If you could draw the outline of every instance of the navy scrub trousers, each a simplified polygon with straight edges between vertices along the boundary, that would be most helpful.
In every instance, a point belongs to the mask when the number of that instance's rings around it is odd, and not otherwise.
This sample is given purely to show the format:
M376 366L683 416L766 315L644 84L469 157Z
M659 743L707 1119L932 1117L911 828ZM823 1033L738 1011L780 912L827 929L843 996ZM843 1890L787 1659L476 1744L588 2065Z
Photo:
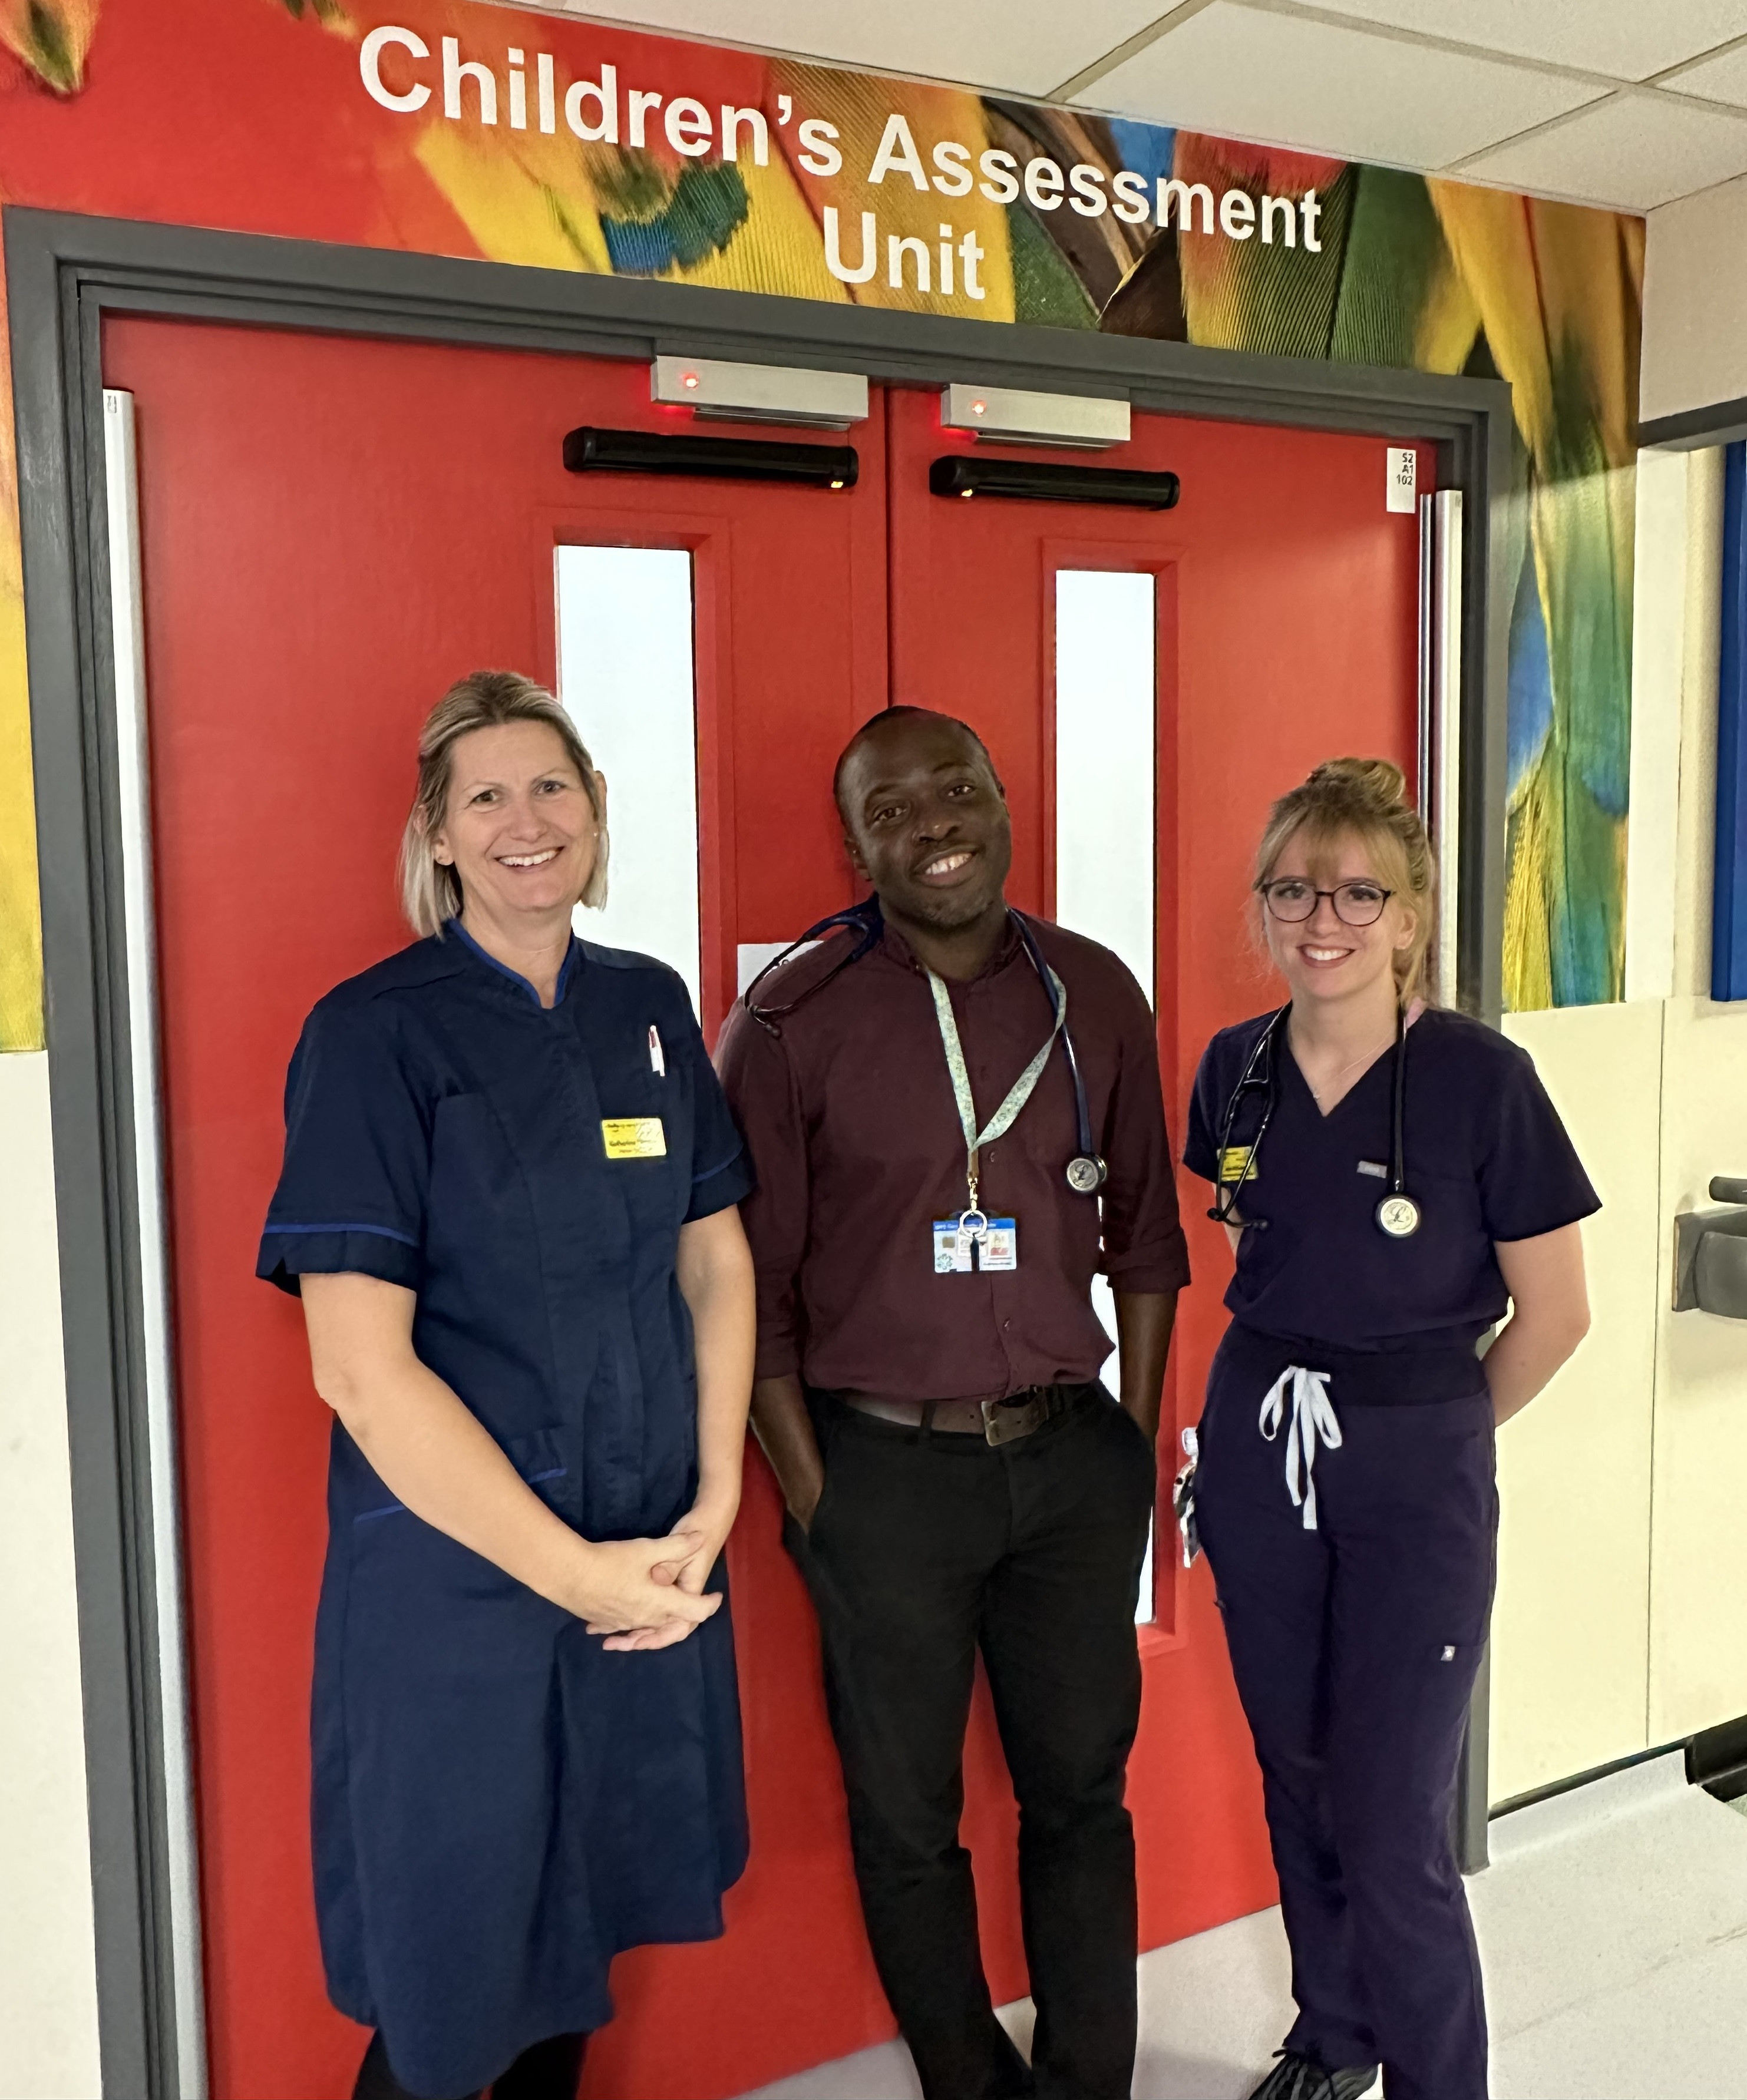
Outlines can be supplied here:
M484 1423L533 1492L586 1538L663 1536L692 1504L697 1485L697 1393L690 1322L674 1273L680 1226L738 1202L751 1179L680 979L649 959L573 942L552 1008L453 924L329 993L306 1023L288 1078L286 1158L263 1236L259 1273L288 1290L306 1273L362 1272L414 1291L414 1350ZM329 1540L317 1618L312 1711L314 1868L321 1940L330 1998L343 2014L378 2031L396 2080L421 2100L449 2100L488 2085L533 2045L599 2027L611 2016L608 1967L624 1948L719 1935L722 1895L744 1868L747 1842L732 1635L727 1607L670 1649L610 1654L580 1621L399 1505L336 1418L329 1478Z
M1434 1008L1411 1018L1404 1048L1384 1054L1324 1116L1294 1060L1287 1028L1262 1052L1265 1015L1220 1032L1204 1055L1192 1099L1185 1164L1239 1197L1243 1230L1226 1303L1234 1317L1210 1376L1196 1483L1196 1512L1223 1610L1235 1678L1256 1741L1300 2013L1286 2046L1334 2069L1382 2063L1388 2100L1485 2100L1487 2049L1481 1979L1449 1824L1466 1711L1484 1639L1493 1582L1497 1516L1492 1403L1475 1345L1509 1307L1496 1246L1566 1228L1599 1204L1527 1053L1467 1016ZM1422 1212L1415 1233L1397 1241L1379 1230L1375 1206L1388 1185L1396 1057L1404 1057L1404 1180Z
M1201 1538L1217 1586L1234 1674L1257 1749L1299 2011L1285 2045L1336 2068L1382 2063L1389 2100L1485 2100L1487 2040L1480 1971L1450 1826L1466 1713L1485 1637L1494 1576L1497 1515L1492 1402L1472 1350L1364 1357L1263 1335L1233 1323L1214 1361L1201 1425L1195 1502ZM1342 1442L1314 1463L1316 1529L1307 1529L1284 1476L1290 1409L1271 1440L1259 1427L1259 1404L1283 1371L1298 1365L1329 1370Z

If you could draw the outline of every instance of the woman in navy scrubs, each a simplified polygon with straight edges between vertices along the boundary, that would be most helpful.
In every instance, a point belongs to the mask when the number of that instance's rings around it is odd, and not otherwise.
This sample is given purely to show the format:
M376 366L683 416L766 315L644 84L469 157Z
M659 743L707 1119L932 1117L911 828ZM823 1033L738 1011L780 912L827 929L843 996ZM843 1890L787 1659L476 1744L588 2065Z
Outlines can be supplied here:
M718 1935L723 1893L742 1872L747 1846L733 1648L718 1563L736 1510L753 1357L753 1274L736 1207L751 1180L680 978L656 961L574 939L572 907L605 898L604 786L557 701L514 673L478 673L453 688L427 721L401 860L405 904L420 941L332 990L311 1013L290 1068L285 1166L266 1225L258 1273L303 1300L316 1388L334 1410L313 1702L315 1881L328 1988L341 2011L376 2030L358 2077L356 2100L454 2100L490 2086L498 2100L570 2100L586 2033L610 2018L608 1965L621 1948Z
M1494 1428L1539 1392L1586 1331L1588 1309L1578 1222L1599 1202L1526 1053L1476 1021L1422 1004L1421 988L1434 912L1434 865L1398 769L1378 760L1329 762L1275 805L1256 859L1256 885L1270 956L1290 990L1289 1006L1220 1032L1204 1054L1193 1092L1185 1163L1210 1183L1237 1253L1228 1329L1210 1373L1194 1485L1196 1520L1218 1587L1236 1683L1256 1741L1299 2015L1254 2100L1356 2100L1382 2071L1387 2100L1485 2100L1486 2036L1479 1968L1450 1830L1459 1752L1494 1587ZM1483 1361L1476 1343L1511 1312Z

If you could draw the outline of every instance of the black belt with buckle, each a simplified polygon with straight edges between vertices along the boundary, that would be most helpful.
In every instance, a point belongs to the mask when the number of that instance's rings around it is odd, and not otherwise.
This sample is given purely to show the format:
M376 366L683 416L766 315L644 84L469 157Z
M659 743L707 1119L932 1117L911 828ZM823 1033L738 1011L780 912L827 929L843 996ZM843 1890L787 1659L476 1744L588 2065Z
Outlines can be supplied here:
M1033 1387L1003 1397L981 1400L958 1399L913 1401L846 1392L836 1396L846 1407L866 1416L907 1427L950 1435L980 1435L990 1446L999 1446L1028 1436L1050 1419L1068 1411L1085 1389L1078 1385L1055 1385Z

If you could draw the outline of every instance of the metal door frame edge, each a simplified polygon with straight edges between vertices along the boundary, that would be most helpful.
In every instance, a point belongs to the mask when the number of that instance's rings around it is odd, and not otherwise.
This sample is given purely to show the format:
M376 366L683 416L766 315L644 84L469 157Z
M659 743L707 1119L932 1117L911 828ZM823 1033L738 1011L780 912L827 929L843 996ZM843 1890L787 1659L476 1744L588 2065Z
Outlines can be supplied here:
M17 439L104 2093L113 2100L173 2100L201 2087L203 2066L179 2064L131 1088L132 1030L150 1017L152 987L129 987L125 942L101 397L101 324L107 313L648 360L659 351L789 364L827 364L880 380L942 383L948 377L1127 399L1161 412L1432 439L1471 522L1464 556L1461 986L1464 1004L1495 1022L1502 1010L1509 578L1491 574L1510 536L1493 528L1494 506L1512 500L1509 388L1502 382L1236 353L1095 333L990 323L523 267L7 207L2 214ZM1485 1860L1484 1683L1478 1697L1457 1817L1465 1865Z

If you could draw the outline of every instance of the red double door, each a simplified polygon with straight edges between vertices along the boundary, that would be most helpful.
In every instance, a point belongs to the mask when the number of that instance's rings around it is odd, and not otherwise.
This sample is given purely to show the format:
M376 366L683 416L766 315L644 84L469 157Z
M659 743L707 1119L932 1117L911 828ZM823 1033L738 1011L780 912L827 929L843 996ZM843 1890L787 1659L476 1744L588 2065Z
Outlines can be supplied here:
M642 365L135 320L110 324L105 381L135 395L139 440L170 1225L211 2082L215 2100L342 2100L361 2040L325 2002L309 1881L307 1710L328 1415L312 1390L298 1307L252 1278L255 1242L279 1163L284 1068L304 1014L325 989L404 942L393 870L422 714L462 671L505 664L555 679L555 549L568 545L683 549L691 554L702 1018L712 1037L734 995L741 950L783 941L853 895L830 801L832 763L852 729L893 699L963 716L994 752L1015 814L1014 902L1048 914L1056 907L1058 783L1075 723L1056 704L1058 572L1108 571L1152 576L1153 978L1168 1103L1176 1131L1201 1044L1272 996L1246 927L1247 858L1270 799L1333 752L1383 752L1411 768L1417 561L1413 520L1387 514L1382 440L1142 417L1114 462L1179 473L1183 500L1169 514L929 495L928 463L966 442L941 433L936 392L875 390L854 488L838 492L565 472L560 439L575 425L673 430ZM775 1488L755 1459L731 1555L754 1847L719 1943L627 1954L613 1972L619 2016L592 2050L585 2089L627 2100L717 2100L891 2033L859 1922L809 1606L780 1548ZM1143 1649L1147 1692L1129 1791L1139 1832L1143 1944L1181 1937L1273 1900L1256 1777L1204 1568L1184 1577L1165 1554ZM966 1835L976 1852L987 1957L998 2000L1025 1992L1012 1863L1015 1812L986 1707L970 1741ZM1185 1186L1196 1280L1184 1304L1171 1380L1178 1420L1192 1420L1222 1315L1226 1252ZM1079 752L1081 831L1098 752Z

